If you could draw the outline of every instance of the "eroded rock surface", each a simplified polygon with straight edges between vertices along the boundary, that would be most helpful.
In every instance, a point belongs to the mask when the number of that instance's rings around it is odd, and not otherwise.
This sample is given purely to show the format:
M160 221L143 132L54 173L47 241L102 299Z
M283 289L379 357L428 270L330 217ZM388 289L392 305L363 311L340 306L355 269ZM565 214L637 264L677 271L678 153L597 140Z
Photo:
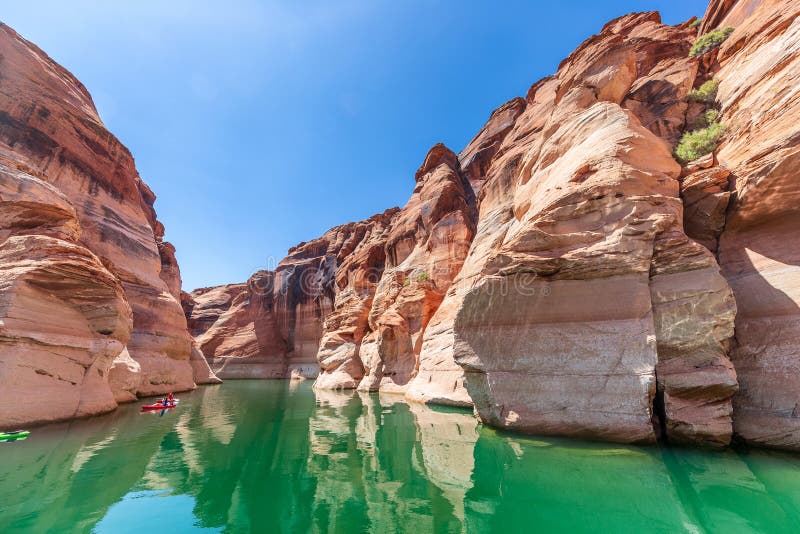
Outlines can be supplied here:
M176 297L180 289L180 274L171 244L163 241L163 227L152 210L155 197L137 174L131 154L103 125L85 88L73 76L7 26L0 26L0 265L0 428L90 415L114 409L117 403L145 395L190 389L196 385L189 359L192 340ZM34 393L37 402L18 402Z
M798 226L798 63L800 40L797 3L786 0L713 0L702 24L663 25L657 12L631 14L611 21L560 64L556 73L535 83L525 96L501 105L459 156L440 144L432 148L415 177L415 187L405 208L330 230L322 237L293 248L272 275L270 318L256 315L245 285L198 290L189 319L200 345L223 348L218 356L259 358L279 348L282 375L314 373L319 362L318 388L354 388L402 393L410 400L474 406L479 419L494 426L532 433L567 435L626 442L652 442L659 436L673 442L715 447L727 446L734 433L755 444L800 448L798 328L800 324L797 230ZM672 156L675 144L710 105L718 108L727 132L717 151L681 167ZM693 59L688 52L698 35L723 25L737 28L722 46ZM720 82L717 102L700 104L687 95L712 77ZM260 323L273 337L252 334ZM219 297L232 304L209 305Z
M335 227L319 238L293 247L274 271L258 271L247 283L198 289L182 298L190 330L215 371L223 378L315 378L322 367L326 374L319 385L334 388L355 388L363 374L358 348L367 328L367 318L376 286L385 266L384 243L389 222L397 212L395 208L360 222Z
M734 292L738 309L736 320L736 344L731 356L740 381L740 392L735 398L734 429L742 438L752 443L800 450L800 271L800 105L800 4L790 1L714 1L709 8L711 27L736 26L734 32L718 51L715 78L720 81L718 96L723 121L728 127L728 134L717 152L718 162L730 171L733 196L719 244L719 262Z
M252 276L248 283L200 289L182 296L182 303L187 314L190 332L196 336L197 347L206 358L217 376L221 378L279 378L285 375L285 344L279 335L272 307L272 286L273 272L261 271Z
M528 432L562 434L619 441L653 441L653 419L663 418L668 436L674 440L724 445L731 437L730 399L736 388L736 379L726 355L736 305L712 255L684 235L678 180L680 168L669 152L685 123L686 95L693 85L698 64L686 58L692 35L687 26L662 26L656 13L634 14L612 21L561 64L557 74L536 84L528 94L528 108L520 115L483 187L478 234L463 271L464 285L455 321L455 360L467 370L467 387L481 419L491 424ZM481 221L494 222L491 240L481 247ZM653 411L659 400L665 407L661 414Z
M369 314L370 348L361 356L366 372L359 389L405 392L413 378L432 384L438 380L437 375L426 371L424 379L420 373L424 332L463 263L474 234L474 195L455 154L442 144L431 149L416 176L417 184L409 201L393 220L386 246L387 268L376 290L376 295ZM423 366L430 371L427 361Z

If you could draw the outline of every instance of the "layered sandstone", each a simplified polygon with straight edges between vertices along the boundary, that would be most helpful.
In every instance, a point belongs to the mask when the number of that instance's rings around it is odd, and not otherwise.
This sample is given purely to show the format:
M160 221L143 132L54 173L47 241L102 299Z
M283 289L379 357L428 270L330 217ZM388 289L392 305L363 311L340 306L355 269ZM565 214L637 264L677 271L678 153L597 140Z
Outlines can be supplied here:
M415 175L416 186L406 206L392 209L363 221L333 228L318 239L293 247L273 272L262 271L271 281L255 291L252 283L200 289L184 296L183 303L192 333L217 374L223 378L262 377L317 377L317 389L360 389L405 392L415 383L426 385L408 393L421 400L438 400L461 404L470 403L463 386L463 373L450 358L446 369L436 360L429 364L421 357L424 333L463 262L475 231L476 201L467 174L462 172L458 156L442 144L434 146ZM444 392L433 397L427 393L444 383ZM245 373L233 370L245 365L254 372Z
M566 435L626 442L653 442L658 436L673 442L718 447L727 445L735 434L755 444L800 448L797 335L800 322L796 248L798 145L798 6L787 0L713 0L702 24L663 25L657 13L636 13L611 21L562 62L556 73L535 83L525 96L501 105L459 156L439 144L425 158L407 206L376 219L334 228L322 237L292 249L273 274L269 304L251 304L253 292L243 285L196 291L189 319L197 339L224 358L264 358L279 348L280 375L289 376L293 362L313 374L313 355L321 367L316 388L354 388L404 393L409 400L473 406L484 423L529 433ZM681 167L672 156L676 144L708 106L717 107L728 132L717 151ZM737 28L722 46L693 59L688 51L700 34L723 25ZM689 100L689 92L713 77L720 82L717 101L703 104ZM255 336L256 324L273 335Z
M465 258L474 234L475 202L471 186L461 171L457 156L441 143L431 149L416 174L416 186L410 199L394 220L385 245L387 260L386 270L378 285L369 317L370 334L363 344L361 358L366 371L358 389L405 392L413 379L419 378L424 334ZM429 384L434 385L433 375L429 375Z
M586 42L561 65L557 74L536 84L528 94L526 106L502 144L482 186L478 235L461 274L463 289L454 292L456 361L467 370L467 386L480 418L493 425L537 433L565 434L622 441L651 441L656 437L651 420L661 418L668 435L675 440L725 445L730 438L730 400L737 382L726 356L735 306L712 255L685 237L678 183L680 169L669 153L685 122L686 95L694 84L698 63L686 58L693 34L689 28L662 26L656 13L626 16L606 25L601 33Z
M728 127L728 134L717 152L718 163L730 172L732 198L719 243L719 262L734 292L738 308L736 319L736 346L731 355L740 381L740 391L735 400L734 429L741 437L752 443L800 450L800 261L800 245L798 241L800 184L800 6L797 2L770 0L713 1L708 9L707 27L735 26L735 31L720 48L716 57L714 77L720 81L718 96L723 121Z
M163 240L163 227L153 211L154 195L138 176L131 154L103 125L89 95L82 84L40 50L5 25L0 25L0 205L0 255L3 259L0 286L0 427L89 415L113 409L118 401L196 386L190 358L191 341L177 297L180 288L180 275L172 246ZM38 402L20 404L18 398L29 397L33 391Z
M317 377L321 366L328 376L332 387L355 387L363 374L357 348L366 332L368 314L376 286L385 266L384 242L389 223L398 210L390 209L367 220L335 227L319 238L293 247L274 271L258 271L247 283L198 289L182 298L191 332L218 375L223 378L248 378Z
M189 321L190 332L195 336L198 349L206 358L217 376L224 378L272 378L283 377L285 372L285 344L279 335L272 307L272 273L262 271L253 275L248 283L200 289L182 296L182 302Z

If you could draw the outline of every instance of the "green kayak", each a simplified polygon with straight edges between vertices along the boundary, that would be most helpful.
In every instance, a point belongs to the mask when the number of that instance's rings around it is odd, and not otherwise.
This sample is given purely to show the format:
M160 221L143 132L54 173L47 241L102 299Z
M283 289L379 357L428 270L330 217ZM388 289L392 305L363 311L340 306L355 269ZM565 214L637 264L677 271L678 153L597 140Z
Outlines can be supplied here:
M29 435L31 431L21 430L16 430L18 431L0 432L0 442L15 441L22 440L26 439Z

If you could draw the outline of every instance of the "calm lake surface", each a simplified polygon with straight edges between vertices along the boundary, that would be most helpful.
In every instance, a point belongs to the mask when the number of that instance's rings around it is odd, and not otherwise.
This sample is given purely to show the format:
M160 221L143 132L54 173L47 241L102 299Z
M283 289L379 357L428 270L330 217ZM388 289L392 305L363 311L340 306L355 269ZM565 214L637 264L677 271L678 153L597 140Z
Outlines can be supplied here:
M0 532L251 532L590 532L793 532L800 532L800 457L772 452L704 452L653 447L643 448L524 437L500 433L479 425L469 412L405 404L399 397L373 394L314 392L310 384L281 381L232 381L180 395L181 405L167 414L138 414L138 405L126 406L108 416L36 429L26 441L0 445Z

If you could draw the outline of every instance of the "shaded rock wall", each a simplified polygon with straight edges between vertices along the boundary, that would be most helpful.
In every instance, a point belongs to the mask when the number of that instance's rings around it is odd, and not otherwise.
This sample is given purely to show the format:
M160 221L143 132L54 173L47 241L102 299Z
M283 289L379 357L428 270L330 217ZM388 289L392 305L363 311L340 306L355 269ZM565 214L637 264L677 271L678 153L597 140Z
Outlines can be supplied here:
M317 377L322 366L333 385L355 380L349 387L354 387L363 374L357 348L366 332L368 314L376 286L385 266L384 242L389 222L397 212L396 208L362 221L333 228L317 239L294 246L274 271L258 271L247 283L199 289L184 295L182 299L190 330L214 369L223 378L248 378Z
M272 306L272 288L273 272L260 271L252 276L248 284L236 284L196 290L191 295L183 293L182 303L188 318L189 331L196 336L197 346L214 370L216 375L222 378L272 378L285 376L285 344L280 336Z
M736 344L731 356L740 381L740 392L735 398L734 430L748 442L800 450L800 276L800 180L800 5L796 1L740 1L736 2L712 2L708 13L717 13L714 26L735 26L736 30L720 48L715 59L715 77L721 82L718 95L723 121L730 129L717 153L718 163L730 172L731 203L719 242L719 262L734 292L738 308L736 319Z

